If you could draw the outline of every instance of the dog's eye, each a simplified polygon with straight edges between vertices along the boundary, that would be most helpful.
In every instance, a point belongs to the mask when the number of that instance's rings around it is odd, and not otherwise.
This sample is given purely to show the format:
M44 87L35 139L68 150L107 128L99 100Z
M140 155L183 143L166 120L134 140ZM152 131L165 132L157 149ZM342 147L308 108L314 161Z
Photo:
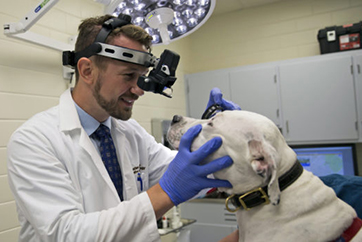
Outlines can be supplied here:
M207 125L213 127L213 123L212 122L208 122Z

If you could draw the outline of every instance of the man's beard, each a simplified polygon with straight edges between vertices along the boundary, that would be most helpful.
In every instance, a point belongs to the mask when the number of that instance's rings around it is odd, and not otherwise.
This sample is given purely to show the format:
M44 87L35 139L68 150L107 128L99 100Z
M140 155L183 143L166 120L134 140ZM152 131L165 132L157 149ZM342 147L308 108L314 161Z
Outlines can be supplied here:
M93 95L95 98L98 104L111 116L118 119L125 120L129 120L132 115L132 108L130 107L124 107L123 109L119 107L120 97L119 99L115 99L108 101L100 94L101 87L102 89L103 81L102 79L99 75L93 91ZM138 98L135 94L130 94L132 99L136 99Z

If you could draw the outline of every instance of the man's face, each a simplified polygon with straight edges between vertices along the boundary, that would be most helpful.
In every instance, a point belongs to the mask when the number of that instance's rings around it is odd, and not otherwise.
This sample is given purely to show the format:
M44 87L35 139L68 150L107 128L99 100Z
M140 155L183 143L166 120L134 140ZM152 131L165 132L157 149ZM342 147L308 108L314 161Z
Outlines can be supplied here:
M93 89L93 95L98 103L110 116L123 120L127 120L131 117L133 105L138 98L144 94L144 91L137 86L137 81L140 76L147 74L148 68L138 65L112 59L107 61L105 70L100 70L97 80ZM141 51L147 51L144 46L137 42L133 41L126 37L122 36L116 39L111 44Z

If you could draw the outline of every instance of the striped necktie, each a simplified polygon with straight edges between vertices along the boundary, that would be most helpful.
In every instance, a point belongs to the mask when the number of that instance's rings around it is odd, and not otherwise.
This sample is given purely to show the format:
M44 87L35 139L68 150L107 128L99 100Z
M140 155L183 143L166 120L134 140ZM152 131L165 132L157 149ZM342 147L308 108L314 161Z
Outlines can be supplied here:
M107 126L101 124L93 134L100 142L100 149L101 157L107 170L110 177L116 189L121 201L123 201L123 190L122 175L119 163L118 162L116 151L111 135L110 130Z

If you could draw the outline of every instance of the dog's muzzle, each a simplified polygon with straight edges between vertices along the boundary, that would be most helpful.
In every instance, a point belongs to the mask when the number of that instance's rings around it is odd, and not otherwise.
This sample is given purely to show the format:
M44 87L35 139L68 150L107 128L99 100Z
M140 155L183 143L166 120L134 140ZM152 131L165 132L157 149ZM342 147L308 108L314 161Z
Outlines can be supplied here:
M181 121L182 120L182 116L178 115L174 115L172 121L171 120L171 125L172 125Z

